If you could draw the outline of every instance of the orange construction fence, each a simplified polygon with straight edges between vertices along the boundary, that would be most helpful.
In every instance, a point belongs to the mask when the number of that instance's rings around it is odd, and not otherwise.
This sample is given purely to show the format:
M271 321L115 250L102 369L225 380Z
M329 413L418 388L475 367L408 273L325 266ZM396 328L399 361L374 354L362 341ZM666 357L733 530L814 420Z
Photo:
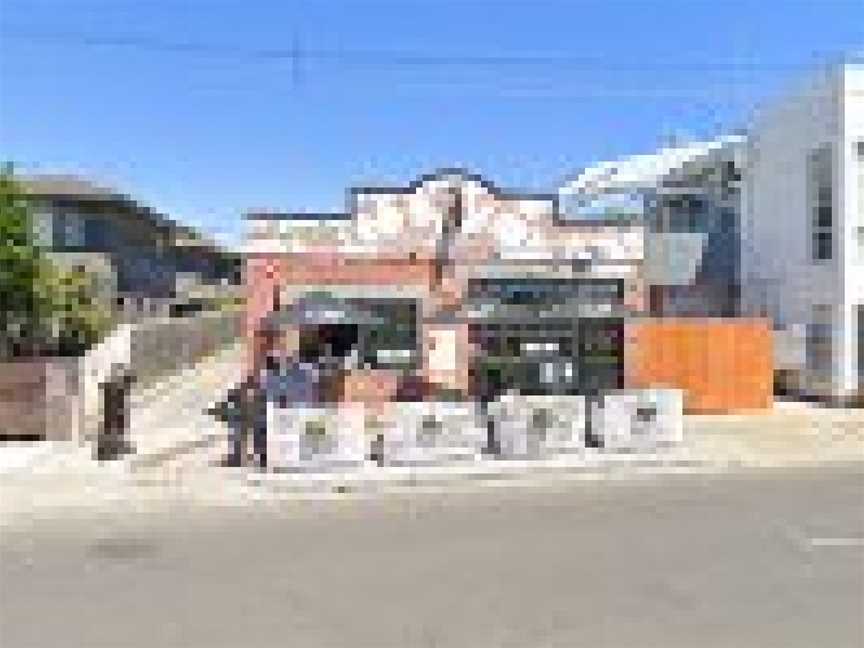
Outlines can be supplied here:
M717 319L663 318L630 321L626 326L626 357L625 383L632 388L670 387L684 389L684 410L691 413L721 413L772 408L773 399L773 339L769 321L761 319Z

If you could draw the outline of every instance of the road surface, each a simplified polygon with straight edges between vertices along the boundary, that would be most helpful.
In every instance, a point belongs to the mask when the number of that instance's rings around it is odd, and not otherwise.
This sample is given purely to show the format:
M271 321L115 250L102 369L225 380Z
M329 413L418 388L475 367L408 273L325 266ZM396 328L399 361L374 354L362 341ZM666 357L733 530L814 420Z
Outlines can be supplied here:
M77 513L0 527L0 646L114 647L392 646L665 647L852 647L864 645L864 476L860 467L768 472L760 476L673 476L636 481L571 483L553 488L495 489L479 493L397 496L226 508L200 507L145 512Z

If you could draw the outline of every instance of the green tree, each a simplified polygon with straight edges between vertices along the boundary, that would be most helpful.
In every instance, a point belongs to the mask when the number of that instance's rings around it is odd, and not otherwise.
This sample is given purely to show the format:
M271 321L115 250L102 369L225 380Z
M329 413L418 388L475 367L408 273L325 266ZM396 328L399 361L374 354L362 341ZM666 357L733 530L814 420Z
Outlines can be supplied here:
M16 179L12 166L7 164L0 171L0 358L53 354L76 354L97 340L110 324L110 312L95 301L92 279L82 270L66 270L53 265L34 240L31 207L24 189Z
M0 172L0 332L3 356L25 355L34 352L38 324L44 317L47 305L39 298L38 283L43 263L38 249L34 244L30 213L25 194L14 176L12 166L7 164Z

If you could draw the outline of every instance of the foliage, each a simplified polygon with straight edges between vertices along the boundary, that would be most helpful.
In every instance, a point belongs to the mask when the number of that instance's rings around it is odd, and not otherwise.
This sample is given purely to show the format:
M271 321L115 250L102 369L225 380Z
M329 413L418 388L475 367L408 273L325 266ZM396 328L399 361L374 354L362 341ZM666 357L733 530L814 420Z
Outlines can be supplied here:
M245 296L239 295L229 294L215 297L210 302L210 306L213 310L226 311L235 311L245 308L246 302Z
M0 330L3 334L20 338L33 327L39 305L35 289L36 281L40 271L40 258L33 242L28 209L23 195L13 177L11 166L6 165L0 173Z
M43 273L37 286L43 300L51 306L46 322L51 342L49 351L63 355L75 355L94 344L110 327L112 319L110 309L96 299L96 288L93 276L80 269L62 269L55 265L44 264Z
M55 266L39 247L34 237L31 207L24 189L16 179L11 165L6 165L0 172L0 358L41 355L76 354L95 342L104 333L110 322L110 311L96 303L94 283L89 275L79 269L69 270Z

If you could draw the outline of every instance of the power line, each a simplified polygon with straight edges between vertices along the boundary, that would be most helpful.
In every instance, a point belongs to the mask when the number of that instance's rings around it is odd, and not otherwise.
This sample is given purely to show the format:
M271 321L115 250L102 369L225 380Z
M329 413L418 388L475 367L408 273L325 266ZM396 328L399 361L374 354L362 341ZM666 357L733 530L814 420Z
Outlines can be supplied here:
M49 42L88 47L120 47L161 53L243 58L264 61L288 61L296 65L301 60L312 60L357 66L382 66L507 68L530 67L617 71L642 71L646 70L735 72L801 70L815 67L815 62L718 61L616 61L605 58L557 54L526 55L522 54L470 54L466 55L390 50L302 49L296 35L290 47L241 47L225 44L175 41L145 36L124 36L92 35L77 33L17 32L4 34L3 40L22 40L32 42Z

